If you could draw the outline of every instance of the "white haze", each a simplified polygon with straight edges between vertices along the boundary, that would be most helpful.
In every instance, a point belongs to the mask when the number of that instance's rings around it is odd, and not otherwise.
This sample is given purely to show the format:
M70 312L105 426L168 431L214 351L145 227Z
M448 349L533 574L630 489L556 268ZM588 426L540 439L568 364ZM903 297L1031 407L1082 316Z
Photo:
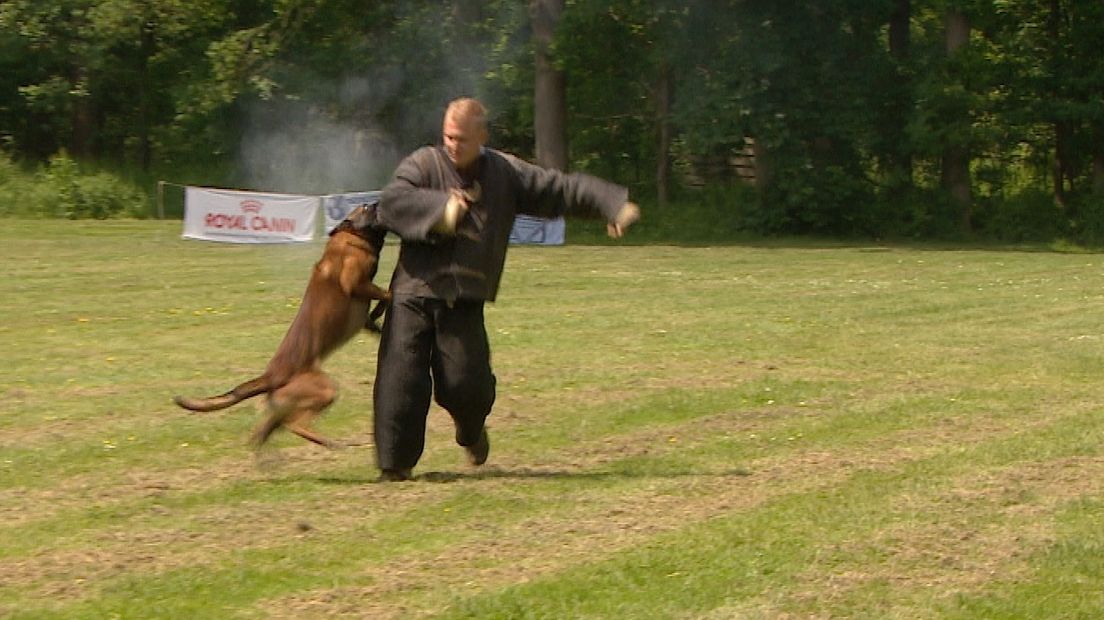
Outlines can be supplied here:
M267 191L307 194L325 194L376 189L392 170L397 158L397 147L387 133L366 124L333 120L307 104L285 102L277 113L269 112L253 119L243 137L240 152L241 178L250 188Z
M336 85L319 79L316 89L329 94L331 103L286 100L261 104L251 112L239 153L239 179L251 189L300 194L325 194L378 189L388 181L400 158L422 145L439 141L441 116L448 101L456 97L475 95L474 77L483 61L474 50L456 50L440 57L448 66L437 67L437 78L421 83L411 83L404 73L401 67L378 67L368 76L348 77ZM386 128L377 124L384 108L392 119Z

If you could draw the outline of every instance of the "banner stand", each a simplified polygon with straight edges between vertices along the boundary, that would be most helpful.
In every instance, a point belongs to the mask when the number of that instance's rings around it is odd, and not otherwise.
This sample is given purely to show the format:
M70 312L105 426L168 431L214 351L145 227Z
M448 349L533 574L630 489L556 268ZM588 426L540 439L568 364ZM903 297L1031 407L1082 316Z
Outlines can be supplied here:
M322 234L327 234L359 204L378 202L381 192L377 190L315 196L271 193L182 185L159 179L157 189L157 218L165 219L165 186L179 187L184 190L184 238L236 243L273 243L306 242L313 240L321 218ZM520 214L514 220L509 239L510 244L560 245L565 243L565 218L546 219Z
M188 186L185 190L183 238L242 243L271 243L308 242L314 239L317 224L320 198L315 196L263 193Z

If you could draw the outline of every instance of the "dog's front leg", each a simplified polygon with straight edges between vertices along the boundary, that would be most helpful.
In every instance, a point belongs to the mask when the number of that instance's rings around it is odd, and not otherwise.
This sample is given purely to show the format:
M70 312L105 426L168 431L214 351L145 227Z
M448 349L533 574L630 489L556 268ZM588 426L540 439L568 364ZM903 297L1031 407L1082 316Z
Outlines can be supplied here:
M370 302L374 300L386 301L390 301L391 295L390 291L384 289L369 281L359 283L350 290L349 294L351 298L359 301Z

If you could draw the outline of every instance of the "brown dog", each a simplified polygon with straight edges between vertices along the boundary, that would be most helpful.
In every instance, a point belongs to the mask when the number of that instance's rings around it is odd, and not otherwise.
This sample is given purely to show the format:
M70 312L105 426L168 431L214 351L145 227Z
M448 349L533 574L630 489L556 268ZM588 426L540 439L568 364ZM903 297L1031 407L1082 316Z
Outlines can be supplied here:
M251 442L259 448L276 429L282 426L303 438L326 447L334 447L335 443L311 431L310 424L336 397L336 388L333 382L321 369L322 361L363 328L379 331L375 321L383 314L391 294L372 283L387 230L377 226L376 204L357 206L331 233L321 258L315 265L299 310L280 345L261 376L245 382L222 395L199 399L178 396L173 399L180 407L199 412L220 410L262 393L268 393L268 416L254 431ZM377 306L369 312L371 300L378 300Z

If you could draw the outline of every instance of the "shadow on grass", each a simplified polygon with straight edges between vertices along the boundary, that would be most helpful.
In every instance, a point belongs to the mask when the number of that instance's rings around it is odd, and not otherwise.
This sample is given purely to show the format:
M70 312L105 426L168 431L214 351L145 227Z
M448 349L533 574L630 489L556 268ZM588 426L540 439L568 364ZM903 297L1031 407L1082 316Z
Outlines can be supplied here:
M653 468L643 471L585 471L554 469L531 469L527 468L509 469L492 467L468 472L438 471L431 471L418 474L408 483L450 483L468 480L542 480L606 480L644 478L658 478L745 477L753 474L745 468L737 468L721 471L709 471L685 469L658 470ZM316 479L319 483L336 485L397 484L392 482L380 482L373 476L324 476Z
M986 240L945 241L937 240L881 239L859 239L807 237L764 237L699 238L689 239L674 237L651 237L635 238L627 236L621 239L612 240L595 237L570 238L565 246L584 247L667 247L692 249L707 248L739 248L757 250L837 250L867 252L915 251L920 252L999 252L1041 254L1080 254L1090 255L1104 253L1104 247L1081 245L1060 240L1018 243Z

